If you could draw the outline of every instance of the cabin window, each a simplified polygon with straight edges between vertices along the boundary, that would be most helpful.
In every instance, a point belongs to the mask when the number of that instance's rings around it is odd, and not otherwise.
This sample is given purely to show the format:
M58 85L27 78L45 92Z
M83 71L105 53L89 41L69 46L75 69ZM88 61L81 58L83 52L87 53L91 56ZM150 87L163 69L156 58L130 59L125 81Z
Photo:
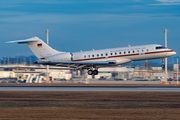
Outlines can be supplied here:
M110 54L113 55L113 53Z
M100 55L103 56L103 54Z
M130 51L127 52L130 54Z
M148 48L147 51L149 51Z
M86 58L86 55L83 57Z
M117 55L116 51L115 54L116 55Z
M135 51L132 52L135 53Z
M97 57L99 57L99 54L97 54Z
M87 56L90 58L90 55Z
M141 51L144 52L144 50Z
M121 52L118 53L121 54Z
M126 54L126 52L123 53Z
M91 56L94 57L94 55Z
M106 56L108 56L108 53L106 53Z
M139 53L139 50L136 51Z

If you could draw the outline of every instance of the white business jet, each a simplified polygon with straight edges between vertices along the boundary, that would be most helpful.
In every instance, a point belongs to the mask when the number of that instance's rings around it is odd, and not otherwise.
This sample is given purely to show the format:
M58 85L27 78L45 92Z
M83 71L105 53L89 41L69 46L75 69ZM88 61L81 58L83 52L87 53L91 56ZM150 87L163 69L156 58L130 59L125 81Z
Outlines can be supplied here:
M40 64L49 65L53 65L78 69L87 69L89 75L97 75L98 73L98 68L102 67L106 67L115 66L130 62L132 61L143 60L153 59L164 58L175 55L177 53L171 49L166 48L161 45L155 44L148 45L134 46L122 47L116 48L106 49L78 52L61 52L56 50L52 48L48 45L42 40L37 37L33 37L28 39L23 40L19 40L6 42L6 43L10 43L27 44L28 46L38 59L35 63Z

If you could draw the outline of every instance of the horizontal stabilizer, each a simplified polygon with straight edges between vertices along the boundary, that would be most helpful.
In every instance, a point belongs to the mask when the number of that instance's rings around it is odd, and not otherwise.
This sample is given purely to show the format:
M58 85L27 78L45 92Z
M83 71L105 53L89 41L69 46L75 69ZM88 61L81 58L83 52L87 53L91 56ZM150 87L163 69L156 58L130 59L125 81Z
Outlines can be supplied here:
M32 38L21 40L9 41L5 43L12 43L25 44L31 42L36 42L40 40L42 40L37 37L32 37Z

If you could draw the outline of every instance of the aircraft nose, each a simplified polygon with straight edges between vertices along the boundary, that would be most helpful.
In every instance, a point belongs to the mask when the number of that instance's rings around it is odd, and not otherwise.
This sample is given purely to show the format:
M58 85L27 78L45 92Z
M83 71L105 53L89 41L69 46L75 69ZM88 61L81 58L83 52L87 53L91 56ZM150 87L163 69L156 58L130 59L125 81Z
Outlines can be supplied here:
M176 55L176 52L174 51L173 50L172 55Z
M170 56L176 55L176 52L174 51L170 52L169 51L168 56Z

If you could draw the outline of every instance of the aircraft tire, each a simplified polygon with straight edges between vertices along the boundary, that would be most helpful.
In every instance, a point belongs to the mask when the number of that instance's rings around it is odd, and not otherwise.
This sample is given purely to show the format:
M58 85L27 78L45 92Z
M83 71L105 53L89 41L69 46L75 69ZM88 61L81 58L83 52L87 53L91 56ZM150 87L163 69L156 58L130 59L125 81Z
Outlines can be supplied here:
M88 70L88 75L92 75L93 74L93 70Z
M93 70L93 74L96 75L98 75L98 70Z
M165 66L163 63L161 66L164 70Z

